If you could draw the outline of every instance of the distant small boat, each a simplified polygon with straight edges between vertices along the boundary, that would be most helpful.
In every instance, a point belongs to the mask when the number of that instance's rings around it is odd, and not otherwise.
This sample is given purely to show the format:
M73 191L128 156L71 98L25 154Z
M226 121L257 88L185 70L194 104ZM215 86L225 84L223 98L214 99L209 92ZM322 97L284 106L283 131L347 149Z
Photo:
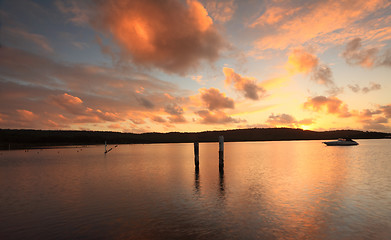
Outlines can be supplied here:
M348 146L357 145L359 144L355 141L349 138L340 138L336 141L334 141L322 142L328 146Z

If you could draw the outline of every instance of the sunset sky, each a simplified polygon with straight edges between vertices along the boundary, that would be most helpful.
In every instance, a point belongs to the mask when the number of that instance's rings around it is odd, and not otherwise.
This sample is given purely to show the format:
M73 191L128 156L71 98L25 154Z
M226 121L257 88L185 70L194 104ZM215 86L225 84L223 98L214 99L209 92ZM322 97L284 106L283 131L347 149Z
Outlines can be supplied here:
M0 128L97 130L141 133L146 132L198 131L261 127L288 127L317 130L350 129L391 132L391 2L386 0L313 1L255 0L198 1L194 0L85 0L30 1L26 0L1 0L0 7Z

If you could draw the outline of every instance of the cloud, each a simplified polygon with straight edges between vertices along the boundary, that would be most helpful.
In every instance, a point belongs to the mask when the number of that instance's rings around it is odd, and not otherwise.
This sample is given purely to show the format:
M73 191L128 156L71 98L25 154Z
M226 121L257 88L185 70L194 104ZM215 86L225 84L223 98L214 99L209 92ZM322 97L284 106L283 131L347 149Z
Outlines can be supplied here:
M143 97L138 97L140 98L137 98L141 105L145 107L145 108L152 109L154 108L154 104L149 100Z
M214 88L207 89L205 88L201 88L200 90L199 88L200 94L200 96L203 102L207 107L210 110L216 110L226 108L234 108L234 103L233 99L226 97L224 93L221 93L218 89Z
M183 108L178 105L179 104L173 103L171 103L165 106L165 112L171 115L167 118L173 123L183 123L187 122L183 115L184 113Z
M155 115L156 116L152 116L151 119L152 120L159 123L163 123L167 122L165 119L159 116Z
M83 114L86 110L84 106L82 105L83 101L79 98L68 94L69 93L65 93L61 95L52 96L51 99L53 102L54 103L71 113L74 114Z
M378 54L380 50L377 47L365 48L362 47L362 38L356 38L348 42L342 55L345 59L348 64L353 65L359 65L363 67L369 68L381 66L391 66L391 49L387 49L384 53L380 55Z
M288 59L287 66L288 70L293 74L300 73L307 74L311 74L311 79L319 84L323 85L330 86L334 85L332 73L331 69L325 64L321 64L316 56L301 48L296 48L290 52Z
M360 91L361 89L361 87L357 84L353 85L348 85L348 86L352 91L356 93Z
M191 79L195 81L201 85L205 85L207 83L205 82L207 81L203 80L203 76L202 75L198 75L196 76L192 76Z
M308 98L308 99L303 105L304 109L313 110L311 111L320 112L325 112L331 114L336 114L340 117L349 117L353 115L349 112L347 105L343 103L343 101L335 97L316 96L318 97Z
M362 92L365 94L366 93L373 91L379 90L381 89L381 85L380 84L371 82L370 85L371 86L361 88L358 84L350 85L347 86L352 90L352 91L356 93L361 91Z
M367 93L371 91L379 90L381 89L381 85L376 83L371 82L369 87L364 87L360 90L364 93Z
M379 106L375 110L365 109L359 113L357 115L358 121L362 123L365 130L384 131L391 131L391 127L386 125L389 123L389 119L391 118L391 104L387 105Z
M224 1L208 1L206 5L207 10L215 21L223 22L224 23L230 21L235 12L235 11L237 7L234 2L234 0L226 0Z
M21 46L33 44L36 46L38 46L40 50L45 50L46 52L53 53L54 51L48 40L45 36L38 34L29 32L25 30L20 28L2 27L2 34L5 40L9 42L12 42L12 44L16 43Z
M379 49L375 48L362 49L361 38L356 38L348 42L348 43L342 55L346 60L347 63L353 65L360 65L363 67L371 68L375 65L376 57L378 50Z
M245 120L237 119L235 119L229 116L225 113L221 111L216 111L212 112L207 110L202 110L195 113L201 117L201 123L206 124L220 124L235 123L246 122Z
M172 115L167 118L169 119L171 123L186 123L187 121L183 115Z
M268 118L266 122L267 123L269 127L299 127L302 125L310 125L314 123L313 119L304 119L300 121L297 120L292 116L288 114L279 114L277 115L271 114Z
M225 82L228 86L232 84L236 90L242 93L245 97L253 100L257 100L265 96L267 91L256 82L256 79L246 77L242 77L242 76L234 72L235 71L231 68L223 67L223 71L226 77Z
M110 32L114 40L118 43L122 50L122 56L126 55L130 55L134 63L146 67L157 67L169 73L176 73L184 75L186 73L197 68L203 60L211 63L218 59L221 51L227 46L224 41L213 24L214 23L201 3L195 0L187 0L185 5L179 0L164 1L144 0L109 0L107 1L95 1L96 5L96 14L92 15L90 22L96 29Z
M50 101L54 104L62 108L68 112L76 116L74 119L75 122L80 122L84 123L93 122L103 122L107 121L112 122L122 120L119 115L114 113L108 112L104 112L99 109L94 110L94 109L84 106L83 101L79 98L66 93L50 97Z
M56 0L54 3L55 5L62 13L70 15L69 20L71 22L72 22L77 25L84 25L88 23L89 19L88 9L92 9L88 6L87 2L71 0L64 1L60 0Z
M185 104L188 99L181 96L188 96L190 92L179 88L170 82L163 81L146 74L127 69L85 64L73 64L54 60L18 49L2 46L0 52L0 101L8 103L0 105L0 112L2 116L2 127L15 128L60 129L75 129L79 126L87 126L91 129L110 130L107 123L120 122L124 129L128 126L129 122L136 122L140 123L154 115L158 115L172 122L186 122L185 113L168 117L164 109L172 103ZM24 109L29 106L28 110L39 116L35 121L22 121L19 114L16 114L15 109Z
M387 105L385 105L380 107L380 109L387 118L391 118L391 104Z
M330 86L326 92L331 96L336 96L343 93L344 91L344 87L338 87L334 85L332 86Z
M317 67L319 62L319 59L314 55L301 48L297 48L290 52L289 56L288 57L288 69L293 73L304 73L306 74L313 71L313 69Z
M35 120L39 117L37 115L30 111L23 109L17 109L16 111L23 122L24 121L30 121Z
M296 12L300 10L300 8L291 8L285 9L285 8L273 6L269 8L259 17L249 26L251 27L255 27L259 26L272 25L279 23L284 19L285 19L296 13Z
M291 125L298 122L297 121L293 116L287 114L283 114L277 115L271 114L266 122L273 125L281 125L279 124L286 125Z
M317 43L327 42L331 40L327 38L328 34L338 33L342 30L356 24L360 26L360 21L364 21L369 15L380 9L388 7L389 3L384 0L377 0L339 1L327 0L325 1L316 1L306 2L304 7L300 1L275 1L269 5L267 10L253 23L249 26L259 27L261 31L265 28L273 30L267 34L263 34L255 43L256 47L261 50L272 49L278 49L283 50L293 46L302 45L312 40ZM382 21L382 17L376 16L377 23ZM357 29L356 26L351 32ZM294 8L294 12L289 10Z

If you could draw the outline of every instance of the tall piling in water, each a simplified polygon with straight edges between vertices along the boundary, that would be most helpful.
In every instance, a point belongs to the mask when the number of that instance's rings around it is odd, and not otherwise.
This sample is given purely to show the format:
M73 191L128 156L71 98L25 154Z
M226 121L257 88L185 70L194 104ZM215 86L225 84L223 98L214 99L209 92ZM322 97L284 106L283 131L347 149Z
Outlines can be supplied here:
M219 170L222 171L223 171L224 167L224 138L223 136L219 136Z
M194 142L194 158L195 168L198 169L199 167L199 144L198 142Z

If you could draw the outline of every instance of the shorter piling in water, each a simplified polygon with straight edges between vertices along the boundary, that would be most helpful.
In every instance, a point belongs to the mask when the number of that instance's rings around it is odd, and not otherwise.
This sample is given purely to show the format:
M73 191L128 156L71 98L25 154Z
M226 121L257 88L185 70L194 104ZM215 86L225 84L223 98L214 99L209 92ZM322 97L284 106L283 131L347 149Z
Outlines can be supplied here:
M199 166L199 144L198 142L194 142L194 159L195 167L198 168Z
M105 154L111 151L113 149L111 148L107 150L107 143L105 140L105 153L104 151Z
M224 138L223 136L219 136L219 170L222 171L224 167Z

